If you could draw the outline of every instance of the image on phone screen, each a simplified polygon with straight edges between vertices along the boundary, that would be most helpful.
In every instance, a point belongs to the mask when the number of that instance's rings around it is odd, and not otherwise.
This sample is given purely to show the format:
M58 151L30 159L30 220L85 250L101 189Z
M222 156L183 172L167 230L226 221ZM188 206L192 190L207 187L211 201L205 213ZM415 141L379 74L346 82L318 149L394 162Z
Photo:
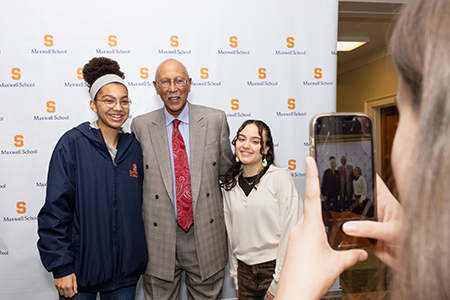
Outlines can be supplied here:
M322 214L330 245L335 249L370 248L376 241L369 239L356 238L343 234L341 225L348 220L376 220L375 176L374 167L372 123L370 117L362 115L326 115L317 117L313 125L314 143L314 151L319 173L319 178L321 190L322 208Z

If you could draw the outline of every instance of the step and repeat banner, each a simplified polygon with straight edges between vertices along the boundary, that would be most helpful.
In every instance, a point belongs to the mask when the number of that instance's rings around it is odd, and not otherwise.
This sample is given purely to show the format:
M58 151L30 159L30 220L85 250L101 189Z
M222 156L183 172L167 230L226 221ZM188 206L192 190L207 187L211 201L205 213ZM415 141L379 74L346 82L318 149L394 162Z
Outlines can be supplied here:
M165 59L174 58L185 64L193 82L188 101L225 110L230 126L230 141L239 127L247 119L261 119L271 127L275 145L276 164L289 170L303 198L305 175L304 157L309 153L309 119L317 113L336 111L336 45L338 0L288 0L168 1L91 1L22 0L18 1L3 1L0 11L0 290L0 299L58 299L52 276L42 267L37 250L37 215L45 199L47 168L53 148L63 133L82 122L96 119L96 115L90 110L88 90L82 76L82 68L91 58L105 56L118 61L124 74L132 102L130 118L123 127L128 132L132 117L154 110L162 106L162 102L156 94L152 83L156 67ZM227 281L222 298L232 298L236 295L231 281ZM143 298L139 289L138 298Z

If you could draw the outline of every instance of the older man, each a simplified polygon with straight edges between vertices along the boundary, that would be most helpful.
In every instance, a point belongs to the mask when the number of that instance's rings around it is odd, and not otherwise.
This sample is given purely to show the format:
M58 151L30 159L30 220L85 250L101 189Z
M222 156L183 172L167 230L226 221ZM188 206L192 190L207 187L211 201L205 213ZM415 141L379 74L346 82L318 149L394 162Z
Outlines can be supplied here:
M177 60L169 59L160 64L156 71L154 85L156 91L164 104L162 108L135 118L130 126L142 145L144 160L144 195L143 211L149 257L148 265L144 278L145 299L179 299L182 272L185 273L189 299L219 299L224 281L224 269L228 261L226 233L224 221L222 195L219 185L219 177L224 175L232 163L232 154L229 137L229 128L224 111L192 104L187 101L191 86L191 79L184 65Z
M339 172L340 182L340 208L342 212L352 205L353 188L353 166L347 164L347 160L346 156L341 156L341 163L342 165L338 167Z

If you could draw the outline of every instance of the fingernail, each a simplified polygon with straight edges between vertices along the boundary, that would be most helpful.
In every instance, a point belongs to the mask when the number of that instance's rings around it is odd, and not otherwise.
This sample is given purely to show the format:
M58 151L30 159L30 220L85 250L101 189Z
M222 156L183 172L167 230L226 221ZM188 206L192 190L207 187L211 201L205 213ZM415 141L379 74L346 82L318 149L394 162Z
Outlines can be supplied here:
M366 260L368 257L368 255L366 251L365 251L361 253L359 257L359 260L360 262Z
M307 157L306 156L305 161L306 168L310 167L311 161L311 157Z
M345 223L344 222L343 227L344 232L349 233L355 233L357 228L356 224L352 223Z

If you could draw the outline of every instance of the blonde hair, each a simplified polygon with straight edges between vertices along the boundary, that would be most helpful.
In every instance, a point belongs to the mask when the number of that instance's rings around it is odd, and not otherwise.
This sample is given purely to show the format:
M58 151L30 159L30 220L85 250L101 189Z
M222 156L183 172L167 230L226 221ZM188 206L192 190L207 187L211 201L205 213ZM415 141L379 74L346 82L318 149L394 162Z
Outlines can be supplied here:
M400 299L450 299L450 194L448 187L450 179L450 0L409 0L403 9L391 39L391 52L400 74L409 86L413 94L412 104L418 118L418 133L415 143L410 146L415 150L411 160L414 165L408 178L408 190L404 196L405 222L403 232L400 260L401 270L398 274L396 282ZM395 180L405 180L403 177Z

